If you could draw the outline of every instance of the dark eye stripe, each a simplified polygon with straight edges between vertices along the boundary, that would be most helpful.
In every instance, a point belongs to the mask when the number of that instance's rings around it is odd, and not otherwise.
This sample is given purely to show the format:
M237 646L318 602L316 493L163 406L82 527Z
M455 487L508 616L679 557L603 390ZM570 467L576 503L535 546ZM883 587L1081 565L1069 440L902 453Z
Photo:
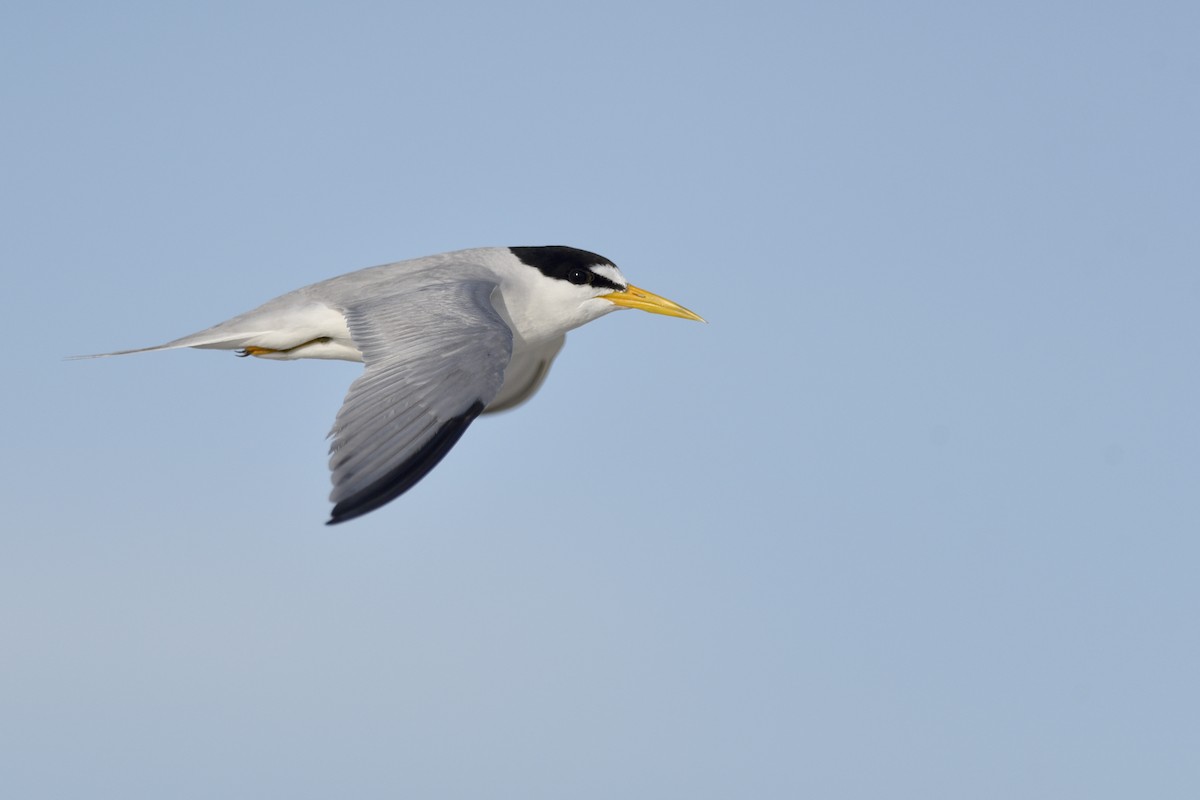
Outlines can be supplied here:
M617 291L625 291L627 287L616 283L605 277L604 276L593 273L593 279L590 285L601 288L608 288Z

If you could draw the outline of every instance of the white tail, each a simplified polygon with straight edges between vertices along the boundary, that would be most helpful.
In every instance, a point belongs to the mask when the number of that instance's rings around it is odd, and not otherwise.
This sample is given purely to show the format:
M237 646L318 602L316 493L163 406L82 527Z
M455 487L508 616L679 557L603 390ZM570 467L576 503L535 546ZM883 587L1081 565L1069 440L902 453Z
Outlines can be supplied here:
M323 304L315 303L292 293L219 324L198 332L160 345L88 355L73 356L69 359L87 359L182 348L234 350L250 347L264 348L278 353L277 358L333 358L359 361L361 356L351 342L343 313ZM324 340L336 340L335 344L325 347L304 348L303 352L289 352L305 344Z
M259 337L263 333L217 333L210 331L204 331L162 344L153 346L94 354L67 356L68 360L75 360L100 358L189 347L207 349L219 349L230 350L242 348L252 340Z

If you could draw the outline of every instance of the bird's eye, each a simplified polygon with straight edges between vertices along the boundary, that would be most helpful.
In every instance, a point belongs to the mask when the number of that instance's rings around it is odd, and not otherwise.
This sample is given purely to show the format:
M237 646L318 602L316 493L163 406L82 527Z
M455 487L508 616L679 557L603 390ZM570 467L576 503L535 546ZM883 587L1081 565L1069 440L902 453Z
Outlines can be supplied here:
M592 273L588 270L580 268L572 268L567 274L567 278L570 283L578 285L589 284L592 279Z

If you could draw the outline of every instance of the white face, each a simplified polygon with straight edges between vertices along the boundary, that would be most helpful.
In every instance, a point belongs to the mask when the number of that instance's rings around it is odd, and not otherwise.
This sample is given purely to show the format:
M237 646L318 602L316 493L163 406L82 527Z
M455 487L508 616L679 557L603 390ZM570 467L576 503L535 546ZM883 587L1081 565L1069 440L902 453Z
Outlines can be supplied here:
M575 327L621 308L604 298L616 292L624 292L628 287L628 282L617 267L609 263L589 265L585 268L579 268L571 273L566 281L559 280L555 283L566 284L568 291L576 300L582 319L571 327ZM575 283L581 279L586 279L587 283ZM586 272L585 276L580 276L578 272Z
M628 286L627 282L615 267L608 265L591 266L588 271L593 276L588 283L576 284L565 280L541 278L539 290L545 301L542 312L558 319L560 324L569 329L577 327L619 309L616 305L604 298ZM610 282L621 288L615 290Z

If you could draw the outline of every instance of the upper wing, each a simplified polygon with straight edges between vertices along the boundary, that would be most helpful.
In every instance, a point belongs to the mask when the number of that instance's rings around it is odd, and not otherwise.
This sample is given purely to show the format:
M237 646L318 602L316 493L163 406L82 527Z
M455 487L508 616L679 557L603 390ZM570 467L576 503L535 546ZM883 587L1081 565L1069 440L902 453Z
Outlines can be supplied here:
M329 524L345 521L380 507L411 488L438 463L500 390L512 350L512 333L489 301L495 283L480 280L433 283L401 294L371 298L344 311L354 344L362 351L366 370L352 385L333 425L330 465L334 487L330 499L335 503Z

